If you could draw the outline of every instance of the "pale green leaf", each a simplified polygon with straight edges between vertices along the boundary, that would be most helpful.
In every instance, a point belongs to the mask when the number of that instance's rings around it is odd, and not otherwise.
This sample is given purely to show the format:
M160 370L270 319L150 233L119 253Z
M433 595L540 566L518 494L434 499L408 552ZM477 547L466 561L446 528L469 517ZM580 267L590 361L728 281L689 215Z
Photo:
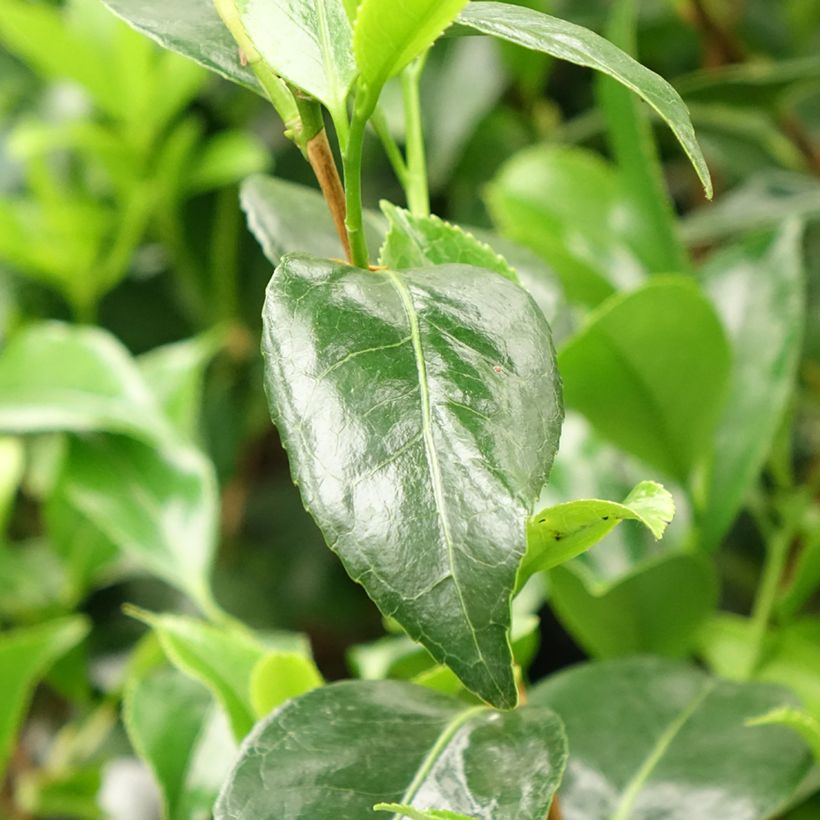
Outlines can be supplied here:
M274 652L269 653L259 660L253 669L250 681L250 696L252 705L257 717L263 717L285 702L323 685L324 681L314 662L303 654L292 652Z
M811 749L816 761L820 762L820 721L814 717L801 710L791 707L780 707L747 721L746 725L750 727L772 725L783 725L795 731L804 739Z

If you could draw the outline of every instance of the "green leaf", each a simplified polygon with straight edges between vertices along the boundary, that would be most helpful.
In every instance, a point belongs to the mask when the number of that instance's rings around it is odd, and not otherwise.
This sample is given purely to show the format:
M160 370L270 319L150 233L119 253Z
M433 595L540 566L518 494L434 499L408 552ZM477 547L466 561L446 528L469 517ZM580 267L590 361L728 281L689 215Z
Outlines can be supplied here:
M695 283L686 278L658 277L638 291L610 298L590 319L586 327L564 346L559 357L567 405L582 412L604 437L684 483L695 465L705 455L723 403L730 364L730 351L722 327L714 311Z
M23 443L19 439L8 437L0 437L0 540L4 535L9 517L11 513L16 496L19 484L22 478L25 465Z
M301 816L315 819L369 816L376 801L397 802L423 811L430 807L495 820L544 820L565 764L566 750L561 723L550 710L527 706L502 715L484 706L471 707L454 698L405 683L386 681L349 681L325 686L288 703L256 726L216 805L216 820Z
M646 101L671 128L693 165L704 187L708 199L712 197L712 185L708 168L694 133L686 106L678 93L663 78L646 68L608 41L587 29L524 7L498 2L473 2L466 7L459 17L459 23L476 30L575 64L595 69L615 79Z
M515 272L504 259L493 251L490 247L459 227L434 216L423 217L415 216L408 211L383 201L380 206L390 225L380 256L380 264L396 270L452 263L471 265L493 271L516 283L518 278Z
M795 731L804 739L811 749L816 761L820 762L820 721L803 711L792 707L781 707L772 710L760 716L747 721L747 726L783 725Z
M792 618L806 603L820 586L820 506L816 506L807 514L800 552L796 557L785 587L781 589L778 605L778 613L787 619Z
M504 235L528 247L549 263L559 276L567 299L594 307L612 294L616 286L623 287L641 282L644 273L622 230L626 208L614 169L599 156L585 149L562 146L534 146L521 151L504 164L486 192L487 204L495 223Z
M509 643L509 602L517 567L525 547L524 521L548 473L554 455L562 415L559 383L546 320L525 292L496 273L455 264L408 271L365 271L327 260L295 255L286 257L270 282L264 312L263 350L269 402L304 502L352 577L363 584L376 604L426 647L439 662L447 663L469 688L491 704L509 708L517 702Z
M323 685L324 681L313 661L302 654L294 652L271 652L258 661L251 674L250 687L250 697L253 708L257 717L263 717L288 700L310 691Z
M419 810L410 806L393 803L380 803L373 807L374 811L380 811L397 813L399 816L411 818L411 820L474 820L468 816L447 810L439 810L435 809Z
M337 258L343 255L338 236L321 193L314 189L269 176L255 175L246 180L241 187L241 205L246 214L249 228L256 238L268 259L276 266L285 254L295 252L307 252L318 257ZM384 221L380 214L365 210L364 221L369 246L380 247L384 237Z
M519 587L535 572L551 569L585 552L609 533L623 520L639 521L650 530L656 539L660 539L675 513L674 498L662 485L651 481L644 481L633 489L622 503L595 499L571 501L541 510L529 519L527 530L527 552L519 570Z
M749 718L790 702L790 694L778 688L759 684L742 684L714 679L690 665L654 658L642 658L583 665L556 675L531 691L529 703L552 707L564 720L572 753L560 793L563 814L588 820L622 820L643 818L657 820L747 820L769 818L792 795L807 770L808 756L802 742L778 726L750 728L744 724Z
M169 8L166 0L102 0L108 8L138 31L146 35L165 48L189 58L223 77L260 93L261 89L252 71L241 63L238 47L217 13L211 0L174 0L173 13L169 15Z
M549 577L550 604L563 624L581 646L593 657L609 658L640 653L652 653L670 656L683 656L691 649L704 622L715 610L718 600L718 579L712 561L703 554L673 552L639 562L614 582L602 582L579 560L551 570Z
M351 27L342 0L315 0L307 4L302 0L237 0L239 15L246 32L264 60L277 74L323 103L336 119L347 117L345 102L356 71L356 65L353 54Z
M131 742L138 755L148 764L162 792L166 816L171 820L189 820L193 817L210 816L221 785L229 772L237 753L237 747L225 717L202 686L175 669L162 668L136 674L128 683L124 695L123 719Z
M650 269L653 273L690 272L691 265L677 228L676 218L666 185L648 114L636 97L620 83L602 74L597 81L597 93L606 122L609 141L620 171L623 189L636 210L636 223L641 239L641 244ZM632 56L636 53L637 0L619 0L613 6L607 33L608 39Z
M271 164L271 157L266 146L259 138L243 131L231 131L225 130L217 133L210 137L195 157L191 166L182 181L188 195L195 195L240 183L250 175L268 170Z
M353 47L362 78L368 89L368 94L375 99L388 79L397 74L417 57L422 55L454 20L467 4L467 0L403 0L399 4L393 0L361 0L354 24Z
M792 221L771 237L755 237L715 255L704 268L702 277L729 333L734 352L728 399L715 434L714 457L705 491L706 505L700 520L701 540L706 547L714 547L726 532L740 509L750 488L762 469L785 411L795 389L801 350L805 315L805 276L802 257L802 229Z
M34 687L53 663L62 655L83 639L90 629L85 617L74 616L25 628L0 633L0 720L0 774L4 771L21 721L27 709Z
M207 613L213 606L209 584L210 570L216 544L218 494L212 466L197 450L178 448L161 452L134 440L110 436L98 436L71 441L55 491L123 553L149 571L188 594Z
M267 649L250 632L233 628L221 628L188 617L172 615L156 615L131 607L128 612L148 624L156 632L166 656L179 670L207 687L221 705L228 717L235 739L240 740L250 731L256 717L251 701L251 678L255 667L265 656Z

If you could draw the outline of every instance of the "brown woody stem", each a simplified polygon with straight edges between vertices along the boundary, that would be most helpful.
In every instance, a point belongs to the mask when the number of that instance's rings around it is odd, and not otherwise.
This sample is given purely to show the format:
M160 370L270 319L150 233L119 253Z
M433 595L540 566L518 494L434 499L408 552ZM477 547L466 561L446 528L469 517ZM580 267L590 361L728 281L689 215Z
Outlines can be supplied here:
M344 250L345 256L348 262L352 262L352 255L345 223L346 216L345 193L331 148L327 138L326 130L322 129L307 144L307 158L315 175L327 204Z

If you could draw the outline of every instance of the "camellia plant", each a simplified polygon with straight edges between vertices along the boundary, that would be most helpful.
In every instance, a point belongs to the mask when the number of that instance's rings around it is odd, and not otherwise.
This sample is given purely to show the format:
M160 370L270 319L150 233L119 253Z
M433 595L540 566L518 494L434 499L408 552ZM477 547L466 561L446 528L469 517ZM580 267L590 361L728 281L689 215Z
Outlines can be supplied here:
M767 632L776 606L800 608L801 588L777 601L786 551L813 515L811 494L795 488L773 512L770 553L752 619L712 617L718 591L711 551L732 524L772 447L795 380L803 305L799 222L695 264L682 241L661 177L649 118L657 117L671 129L710 199L713 185L685 103L667 82L632 58L636 10L630 0L613 4L609 38L524 6L481 0L126 0L104 0L113 12L150 38L266 98L316 177L321 193L260 174L246 179L240 195L250 228L275 266L263 309L264 388L302 500L332 550L382 613L391 635L350 653L360 678L325 685L303 641L294 636L258 634L221 610L208 576L216 537L216 491L212 467L193 443L185 378L208 359L209 341L135 360L101 330L48 323L19 332L0 355L0 431L28 438L39 465L60 464L47 491L46 517L56 530L86 525L98 539L82 577L108 571L123 556L187 594L204 619L129 609L151 632L129 663L121 689L129 738L161 783L167 816L234 818L460 818L749 820L771 816L810 792L811 755L820 753L820 714L781 685L789 675L761 674L772 657ZM439 39L490 37L599 72L598 91L616 166L575 147L534 147L507 159L486 193L490 211L503 237L432 216L420 89L429 55ZM0 667L19 670L0 690L15 707L0 717L0 764L6 756L32 684L52 662L81 640L87 625L75 616L26 629L0 643ZM555 613L594 660L531 684L528 673L545 589ZM363 150L370 133L379 140L406 197L401 205L382 200L380 214L363 207ZM564 425L562 450L584 449L596 474L585 478L555 459ZM672 549L655 551L678 506L683 515ZM397 140L386 99L401 99L403 132ZM733 304L738 276L750 302L739 318ZM680 660L697 645L712 673ZM19 438L8 438L8 465L21 462ZM642 572L621 572L626 558ZM754 346L755 367L741 354Z

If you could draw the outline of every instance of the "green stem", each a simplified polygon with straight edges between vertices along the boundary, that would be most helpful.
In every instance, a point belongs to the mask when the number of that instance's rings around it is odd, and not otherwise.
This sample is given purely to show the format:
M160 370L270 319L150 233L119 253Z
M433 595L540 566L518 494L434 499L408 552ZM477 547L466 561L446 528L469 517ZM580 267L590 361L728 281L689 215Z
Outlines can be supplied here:
M238 261L237 254L241 216L236 188L232 186L220 190L217 196L216 211L213 227L213 237L211 245L211 280L214 300L212 320L234 320L239 316L238 275Z
M789 499L782 526L767 539L765 561L753 608L751 620L750 650L745 671L745 677L751 677L758 666L762 656L766 634L773 615L779 588L786 566L791 545L799 529L809 501L801 492Z
M407 153L407 171L405 188L409 209L414 215L424 217L430 214L429 194L419 86L425 62L423 55L406 68L402 74L402 88L404 104Z
M346 197L346 212L345 223L350 249L350 260L352 264L364 268L369 267L369 259L366 236L364 232L362 196L362 163L364 140L367 122L374 111L377 99L365 91L358 91L354 108L347 149L344 155L344 181Z
M377 107L371 119L372 125L384 148L387 157L402 188L406 191L408 179L406 162L398 145L390 132L385 115L381 107Z

